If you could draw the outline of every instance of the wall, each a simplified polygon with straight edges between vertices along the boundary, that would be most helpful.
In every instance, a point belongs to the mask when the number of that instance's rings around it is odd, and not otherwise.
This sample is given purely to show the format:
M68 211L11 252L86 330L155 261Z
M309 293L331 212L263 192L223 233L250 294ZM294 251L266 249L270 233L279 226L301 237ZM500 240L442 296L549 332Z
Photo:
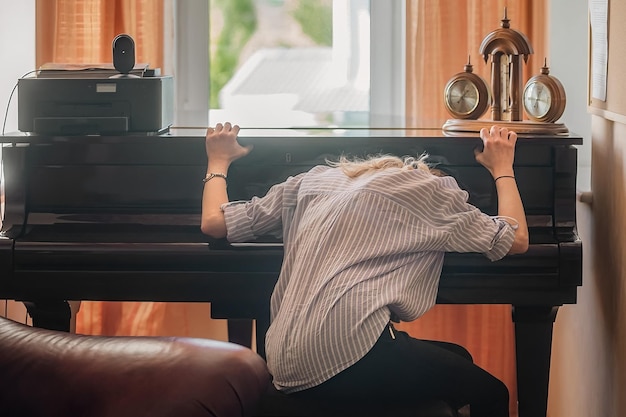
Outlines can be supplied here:
M560 311L555 330L549 404L549 416L587 417L592 416L615 417L622 416L626 411L626 398L623 394L626 388L626 301L625 287L626 277L626 242L623 237L626 230L626 176L625 172L626 148L626 125L612 122L593 115L592 122L592 179L593 201L592 206L578 204L578 223L584 244L583 269L583 285L579 292L579 300L575 306L567 306Z
M617 122L595 115L584 118L590 121L591 136L586 145L591 147L583 157L582 162L589 158L589 176L578 183L584 188L587 180L592 193L591 205L579 203L577 207L577 223L583 243L583 286L578 290L578 304L560 308L555 325L548 416L588 417L592 416L617 417L626 413L626 342L626 241L623 236L626 231L626 116ZM611 36L624 25L618 24L609 29L609 62L626 57L622 46L625 39ZM562 16L565 23L561 36L570 36L571 32L565 28L587 23L587 17L580 5L581 13L576 12L575 24L568 15ZM622 88L621 80L608 85L609 97L625 99L626 91ZM565 10L570 7L579 8L578 2L586 5L587 1L552 0L552 4L563 4ZM563 48L562 54L587 53L588 47ZM623 16L611 15L611 21L618 22ZM577 61L577 66L586 68L585 61ZM588 40L584 43L577 41L576 45L589 45ZM621 79L621 69L614 76ZM579 85L586 87L586 80Z
M587 0L550 0L548 37L549 41L549 54L547 58L550 74L556 76L563 83L567 97L566 109L561 121L565 122L570 131L582 136L585 143L579 147L579 164L580 168L579 185L583 188L589 188L589 170L591 162L591 119L587 111L587 62L588 50L586 46L588 42Z
M591 206L579 205L578 222L584 242L583 271L583 285L579 292L578 305L563 308L559 315L555 332L550 394L549 415L575 417L602 416L611 417L623 416L626 411L626 398L623 394L626 389L626 284L626 242L623 237L626 230L626 168L626 124L618 123L596 116L592 116L592 178L593 202Z
M2 120L0 126L5 125L5 114L7 115L6 119L5 132L17 131L17 92L14 93L7 113L7 107L11 93L17 81L21 76L34 69L35 63L35 0L14 1L10 0L0 0L0 46L0 107ZM10 302L6 304L0 299L0 315L4 317L5 311L10 318L23 322L27 319L25 309L21 303Z
M17 2L12 0L0 0L0 10L4 11L0 15L0 48L2 66L0 65L0 106L3 121L11 91L20 77L29 71L33 70L35 65L35 0L26 0ZM6 132L17 130L17 101L15 92L12 100L6 125Z

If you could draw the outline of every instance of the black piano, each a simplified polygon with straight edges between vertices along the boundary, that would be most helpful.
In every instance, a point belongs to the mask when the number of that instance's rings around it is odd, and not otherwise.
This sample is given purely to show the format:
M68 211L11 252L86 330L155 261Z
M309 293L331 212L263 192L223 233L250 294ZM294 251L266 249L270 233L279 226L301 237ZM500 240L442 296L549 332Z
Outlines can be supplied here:
M269 321L269 298L281 266L282 245L271 240L232 245L205 237L199 229L201 196L206 166L203 130L175 129L163 135L90 136L41 136L18 133L0 137L4 170L5 213L0 234L0 298L24 301L36 327L69 330L70 311L67 300L212 302L212 317L229 319L230 340L249 342L252 318L256 320L257 352L264 354L263 341ZM479 254L446 254L438 298L439 303L466 304L511 304L515 327L519 410L520 417L546 416L553 322L559 305L576 303L577 289L582 283L582 245L577 234L575 203L577 148L583 140L575 135L550 136L520 136L516 154L515 171L527 214L530 233L530 247L527 254L508 256L494 264ZM342 154L358 156L381 153L413 156L428 152L430 161L455 178L470 194L470 201L489 214L497 213L495 186L487 171L474 161L473 149L482 143L475 133L447 135L438 129L244 130L239 134L241 143L254 145L253 153L232 165L227 188L231 199L245 199L264 194L271 185Z

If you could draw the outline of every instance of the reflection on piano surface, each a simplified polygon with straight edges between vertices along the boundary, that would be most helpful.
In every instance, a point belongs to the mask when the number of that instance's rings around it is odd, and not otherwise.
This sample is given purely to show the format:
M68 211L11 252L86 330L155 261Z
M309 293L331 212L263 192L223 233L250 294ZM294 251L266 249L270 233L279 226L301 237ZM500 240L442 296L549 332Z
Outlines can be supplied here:
M78 136L52 137L18 134L0 137L5 175L5 211L0 238L0 298L22 300L27 304L35 326L69 329L69 300L169 301L211 301L214 318L257 319L257 350L263 354L263 337L269 321L269 298L282 261L281 242L253 242L239 246L212 240L199 231L200 201L206 166L203 130L175 130L163 136ZM519 137L514 168L527 214L531 244L528 252L493 263L478 254L446 254L437 302L459 304L512 304L515 325L519 409L520 417L545 416L551 349L552 327L558 306L576 302L577 287L582 284L582 245L576 233L575 193L577 150L583 139L573 136ZM264 194L271 185L342 154L360 156L379 153L416 156L426 151L439 168L451 175L470 193L470 202L492 215L497 212L495 187L487 171L474 160L473 149L481 143L476 134L447 137L437 130L391 130L241 131L240 142L255 145L252 154L234 164L229 172L229 192L231 199L244 199Z

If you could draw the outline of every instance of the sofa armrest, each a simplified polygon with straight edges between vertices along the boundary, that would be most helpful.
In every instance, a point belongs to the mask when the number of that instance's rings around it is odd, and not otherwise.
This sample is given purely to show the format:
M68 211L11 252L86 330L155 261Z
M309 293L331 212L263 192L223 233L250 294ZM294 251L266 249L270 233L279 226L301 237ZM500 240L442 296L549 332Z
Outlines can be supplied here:
M72 416L151 417L242 416L252 415L262 394L271 382L265 361L251 349L231 343L197 338L121 336L117 337L79 335L31 327L0 317L0 407L6 415L60 417Z

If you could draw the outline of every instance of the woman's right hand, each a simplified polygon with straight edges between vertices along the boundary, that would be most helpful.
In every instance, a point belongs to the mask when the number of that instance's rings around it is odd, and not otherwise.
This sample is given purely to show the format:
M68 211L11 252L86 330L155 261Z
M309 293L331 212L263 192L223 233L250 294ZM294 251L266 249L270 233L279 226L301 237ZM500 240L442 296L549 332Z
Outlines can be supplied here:
M480 136L483 142L483 149L475 151L476 160L486 168L487 168L494 178L501 176L513 176L513 166L517 134L509 129L495 125L488 129L483 127L480 132Z
M480 136L483 141L484 147L482 151L476 149L475 156L477 161L487 168L495 180L498 202L498 216L513 222L517 226L513 243L509 251L510 254L523 253L527 251L529 243L527 223L523 204L518 190L513 168L515 149L517 138L517 134L505 128L494 125L489 130L485 128L481 129Z

